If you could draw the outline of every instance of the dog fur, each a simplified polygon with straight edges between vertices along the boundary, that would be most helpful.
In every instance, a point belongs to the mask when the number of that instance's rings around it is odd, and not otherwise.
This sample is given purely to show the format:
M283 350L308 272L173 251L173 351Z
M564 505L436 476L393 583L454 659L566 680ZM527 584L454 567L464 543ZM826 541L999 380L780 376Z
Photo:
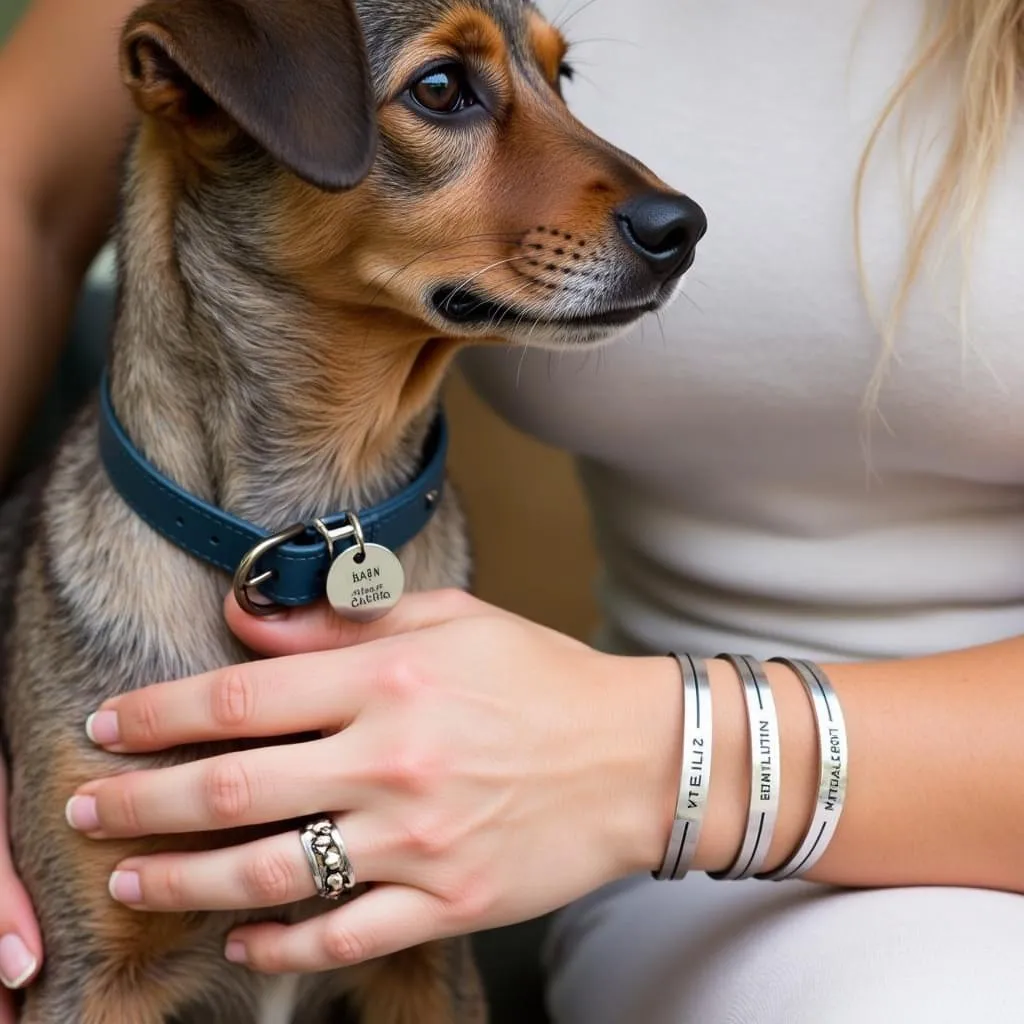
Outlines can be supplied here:
M638 316L670 298L677 280L654 280L618 237L611 211L630 195L667 188L652 173L575 122L560 98L563 37L523 0L154 0L131 16L122 35L122 74L142 114L126 156L118 232L118 309L109 362L113 402L132 440L160 470L190 492L268 530L385 499L413 475L445 370L460 347L471 342L571 346L605 341L623 325L592 321L605 308L626 306ZM98 461L96 403L91 401L66 434L54 459L0 513L0 622L10 623L0 655L0 715L12 780L10 820L16 863L34 899L45 935L47 966L23 1007L23 1024L194 1024L338 1020L343 994L365 1024L480 1024L487 1014L466 941L418 948L362 968L270 983L223 960L225 932L244 919L290 920L324 909L319 902L257 914L143 914L116 905L107 894L107 878L119 859L151 850L218 845L252 835L233 828L231 801L210 793L223 833L139 842L93 842L70 831L63 818L64 803L79 785L103 774L172 763L221 751L211 746L144 758L112 757L92 747L82 729L87 715L115 693L241 661L250 656L225 629L221 612L227 578L158 537L115 494ZM427 528L400 553L411 590L467 586L471 566L462 515L450 490ZM466 63L488 96L488 111L451 130L407 103L406 84L437 55ZM446 284L489 296L488 316L453 321L432 297Z

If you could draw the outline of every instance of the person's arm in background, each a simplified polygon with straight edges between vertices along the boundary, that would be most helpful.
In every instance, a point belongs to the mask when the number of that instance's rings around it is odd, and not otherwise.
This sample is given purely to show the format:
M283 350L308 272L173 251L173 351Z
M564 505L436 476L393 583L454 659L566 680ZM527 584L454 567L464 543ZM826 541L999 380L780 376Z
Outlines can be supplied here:
M66 334L84 273L106 238L115 211L119 156L132 111L119 82L116 44L119 24L135 4L133 0L35 0L0 53L0 392L0 488L10 472L17 442L43 395ZM0 759L0 981L22 984L40 967L42 954L41 941L28 898L11 868L5 816L6 776ZM14 1024L13 1004L0 988L0 1024Z
M0 313L0 485L10 472L15 445L41 398L60 351L84 274L106 237L115 211L119 157L132 110L119 82L116 47L119 24L135 5L134 0L93 0L88 4L67 0L35 0L0 53Z

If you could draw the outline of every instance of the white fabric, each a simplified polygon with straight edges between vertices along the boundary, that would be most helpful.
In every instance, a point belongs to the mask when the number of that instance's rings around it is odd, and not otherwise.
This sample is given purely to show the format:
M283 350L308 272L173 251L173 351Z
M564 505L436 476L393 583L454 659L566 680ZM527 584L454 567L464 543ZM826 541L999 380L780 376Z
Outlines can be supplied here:
M829 891L804 883L718 883L703 875L692 875L677 884L634 879L583 901L559 918L548 945L549 1007L556 1024L1020 1024L1024 1019L1024 975L1019 968L1024 936L1024 896L967 889L908 889L849 892Z
M599 355L474 351L464 363L478 389L512 424L579 455L606 566L601 591L608 646L620 649L801 654L826 659L909 655L994 640L1024 630L1024 133L1013 134L1005 168L995 179L974 258L967 345L959 326L960 269L955 260L930 266L911 303L874 425L867 459L859 410L880 351L857 282L851 205L856 169L868 132L915 45L923 1L572 0L565 7L584 79L569 90L570 103L588 124L638 156L705 207L710 225L682 300ZM860 1024L1024 1021L1024 899L1008 894L933 889L831 895L798 884L718 883L693 875L677 887L639 880L597 895L563 914L550 947L551 1007L558 1024ZM895 130L885 136L867 183L864 252L872 284L883 302L892 292L907 238L906 182L917 138L941 137L948 101L939 95L913 119L901 155ZM941 145L922 151L920 184L930 180Z
M864 450L860 407L880 350L857 285L851 200L857 163L873 121L914 46L922 12L921 0L809 2L804 1L570 0L568 27L585 80L570 86L569 101L585 122L638 156L705 207L710 225L683 295L666 313L596 354L474 350L464 361L477 388L512 424L580 455L607 569L600 593L615 642L660 650L679 644L697 652L745 649L754 655L790 651L832 659L907 654L983 642L1020 632L1024 623L1024 231L1024 133L1015 134L1006 170L997 176L974 262L969 344L959 331L959 267L933 267L914 296L890 374L871 433L871 473ZM867 184L865 250L871 280L883 300L895 281L908 232L895 131L885 138ZM946 105L938 102L919 124L940 124ZM939 150L932 146L920 160L926 178ZM912 125L902 165L909 168L915 149Z

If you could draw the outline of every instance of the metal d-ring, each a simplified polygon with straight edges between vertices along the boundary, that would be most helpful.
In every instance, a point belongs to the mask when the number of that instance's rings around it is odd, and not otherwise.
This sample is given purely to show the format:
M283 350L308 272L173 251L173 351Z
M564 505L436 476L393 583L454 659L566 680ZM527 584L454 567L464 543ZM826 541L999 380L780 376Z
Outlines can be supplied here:
M260 558L275 548L289 542L305 532L307 528L305 524L298 523L281 532L258 543L245 554L239 563L233 578L233 588L235 597L239 605L250 614L259 616L272 614L278 611L280 607L276 602L254 602L248 592L275 578L275 570L267 570L252 578L250 575Z
M365 536L362 525L357 515L353 512L346 512L345 516L346 524L333 530L325 524L321 518L314 519L312 525L324 539L327 545L329 558L333 562L335 556L334 547L335 542L353 536L359 548L360 562L365 558L366 550Z
M358 559L360 563L365 559L366 553L366 546L364 533L362 525L356 514L352 512L347 512L346 517L352 528L355 539L360 549Z

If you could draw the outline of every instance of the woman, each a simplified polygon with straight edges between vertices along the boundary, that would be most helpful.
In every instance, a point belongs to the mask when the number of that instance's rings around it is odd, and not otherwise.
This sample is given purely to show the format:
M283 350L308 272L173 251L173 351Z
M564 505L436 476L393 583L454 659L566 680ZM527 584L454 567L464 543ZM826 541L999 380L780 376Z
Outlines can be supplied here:
M354 962L439 935L508 923L564 906L547 949L550 1010L557 1022L1019 1021L1024 992L1015 952L1024 938L1024 775L1016 725L1024 711L1024 421L1018 411L1024 364L1017 338L1024 271L1019 251L1021 134L1012 123L1024 34L1024 4L1007 0L952 0L920 36L925 3L812 5L608 0L570 11L567 26L586 77L568 96L579 114L701 202L712 224L684 299L656 324L595 358L525 359L475 352L465 364L480 391L512 422L580 455L604 558L604 631L593 649L458 594L409 596L388 619L357 629L316 610L257 622L227 603L226 617L246 644L283 660L155 687L97 711L90 735L113 750L150 750L189 740L322 729L329 735L272 777L259 750L232 758L237 820L276 821L333 807L358 878L378 883L370 893L305 925L240 928L224 953L258 971L308 971ZM116 148L129 116L109 67L115 22L131 1L38 0L0 62L0 119L20 142L0 171L2 429L6 451L57 346L78 279L110 215ZM846 723L849 783L839 829L803 880L735 883L695 872L727 872L745 841L751 793L746 710L736 673L720 651L816 659L835 689ZM112 895L140 911L287 902L315 891L295 834L290 832L245 849L126 862L111 882ZM97 837L217 827L198 764L89 784L69 806L69 823ZM687 651L710 674L715 752L705 817L685 882L658 882L680 786L681 687L669 650ZM778 711L784 782L765 872L787 862L806 834L820 776L816 720L798 677L782 663L765 663ZM43 956L28 904L6 861L0 867L0 972L11 985L29 983Z

